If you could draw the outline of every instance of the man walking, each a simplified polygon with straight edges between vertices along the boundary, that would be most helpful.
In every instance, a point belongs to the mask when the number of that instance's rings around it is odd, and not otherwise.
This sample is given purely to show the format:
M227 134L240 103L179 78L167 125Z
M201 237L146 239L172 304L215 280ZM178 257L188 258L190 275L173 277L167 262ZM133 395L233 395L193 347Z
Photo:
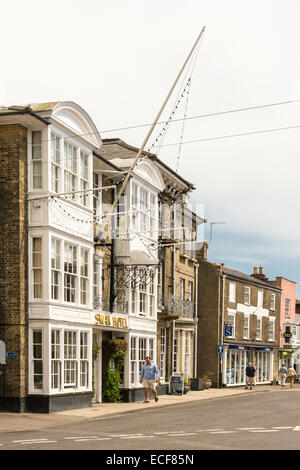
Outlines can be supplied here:
M251 362L249 362L247 367L246 370L246 385L245 389L248 389L248 385L250 385L250 390L252 390L252 385L254 385L255 376L256 374L256 370L254 366L253 366Z
M285 387L285 385L287 374L287 369L283 363L279 370L280 382L281 387Z
M140 383L143 384L144 389L145 393L145 399L144 403L149 403L149 389L150 387L155 398L155 402L159 401L158 400L158 393L156 387L159 377L159 371L158 367L154 364L148 355L145 360L146 362L142 367L140 374Z
M290 388L294 387L293 386L296 375L297 375L295 370L294 367L290 366L287 371L287 376L289 379L290 384Z

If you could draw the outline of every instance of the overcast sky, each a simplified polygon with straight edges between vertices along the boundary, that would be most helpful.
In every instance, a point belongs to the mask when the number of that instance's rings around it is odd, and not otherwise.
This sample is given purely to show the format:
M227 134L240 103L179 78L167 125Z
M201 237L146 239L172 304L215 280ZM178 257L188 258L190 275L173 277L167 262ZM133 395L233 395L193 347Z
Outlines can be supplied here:
M1 105L67 100L75 101L89 113L100 131L152 122L170 87L202 27L206 26L193 75L188 107L188 117L250 106L300 99L300 30L299 26L300 4L299 0L109 0L53 0L49 2L38 0L12 0L1 4L0 33L1 54L0 101ZM299 206L300 128L182 145L178 171L197 187L192 199L194 204L204 204L205 216L208 220L205 237L209 239L209 222L226 220L226 224L215 225L208 259L251 273L253 267L262 264L267 275L272 278L281 275L300 283L299 263L300 259L299 243L300 239ZM300 102L282 106L186 121L183 141L187 141L294 125L300 125ZM120 137L130 144L140 146L148 129L144 127L134 130L101 133L103 138ZM178 146L161 147L159 157L175 170L177 164ZM181 123L170 126L163 144L180 142L182 128ZM183 100L175 117L183 117L185 104ZM163 117L167 118L176 97L175 93ZM151 144L160 129L150 139Z

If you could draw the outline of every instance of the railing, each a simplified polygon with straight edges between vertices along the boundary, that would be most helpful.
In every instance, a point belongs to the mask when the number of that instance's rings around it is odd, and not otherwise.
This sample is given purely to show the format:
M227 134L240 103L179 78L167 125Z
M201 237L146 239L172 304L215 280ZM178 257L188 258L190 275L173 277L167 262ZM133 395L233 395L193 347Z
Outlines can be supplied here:
M184 317L193 318L194 316L194 303L191 301L185 300L179 297L171 295L169 295L168 300L167 309L167 313L179 314L180 316Z
M94 309L96 310L100 310L108 312L110 311L110 299L105 298L103 300L101 296L97 296L95 297L94 298ZM114 302L113 309L113 313L117 313L128 314L128 301L125 301L116 299Z

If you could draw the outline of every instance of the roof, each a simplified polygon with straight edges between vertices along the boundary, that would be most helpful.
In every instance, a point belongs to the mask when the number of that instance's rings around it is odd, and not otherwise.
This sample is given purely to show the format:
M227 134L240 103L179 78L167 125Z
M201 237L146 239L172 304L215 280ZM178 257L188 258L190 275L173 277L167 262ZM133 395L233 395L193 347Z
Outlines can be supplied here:
M111 138L102 140L103 145L101 148L101 153L109 159L116 160L117 165L122 165L123 168L127 168L131 167L132 162L139 150L139 148L133 146L128 144L121 139L117 138ZM150 152L144 150L142 154L151 160L155 162L169 172L178 179L191 190L195 189L195 186L177 173L168 166L154 154ZM122 147L130 151L130 152L126 154L117 149L117 145L118 146ZM113 150L106 150L104 146L111 146Z
M235 269L224 267L221 266L222 272L225 275L239 279L249 283L259 285L263 287L268 288L274 289L278 291L281 291L281 289L268 283L269 282L264 282L259 279L252 276L239 271Z

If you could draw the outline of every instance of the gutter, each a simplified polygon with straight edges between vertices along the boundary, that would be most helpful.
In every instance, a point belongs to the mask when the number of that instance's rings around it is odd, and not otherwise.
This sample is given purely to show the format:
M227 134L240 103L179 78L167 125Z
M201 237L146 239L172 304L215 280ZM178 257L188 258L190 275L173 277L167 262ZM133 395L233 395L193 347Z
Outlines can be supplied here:
M0 113L0 119L2 115L3 116L8 116L21 115L28 114L34 117L42 122L47 125L51 124L50 123L50 122L46 120L34 112L30 109L26 108L26 109L18 111L8 112Z

